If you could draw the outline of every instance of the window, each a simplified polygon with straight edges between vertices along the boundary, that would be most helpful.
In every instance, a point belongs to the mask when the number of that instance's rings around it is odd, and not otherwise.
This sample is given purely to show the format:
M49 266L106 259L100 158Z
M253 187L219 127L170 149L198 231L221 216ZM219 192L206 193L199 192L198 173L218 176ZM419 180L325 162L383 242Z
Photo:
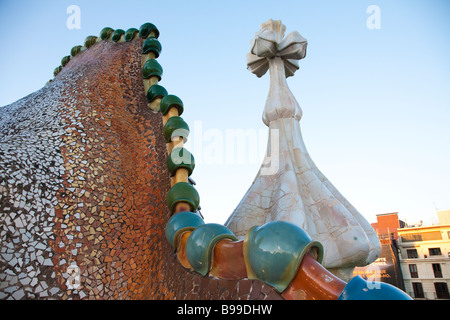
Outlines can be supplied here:
M437 299L450 299L447 283L443 282L436 282L438 283L434 283Z
M418 276L417 265L415 264L411 264L409 265L409 269L411 277L412 278L418 278Z
M440 231L434 231L430 232L426 232L422 233L422 241L438 240L442 240L442 235Z
M410 258L418 258L418 256L417 249L407 249L407 257Z
M402 234L400 237L403 243L404 242L427 241L436 240L442 240L442 235L440 231L433 231L429 232L424 232L410 233Z
M429 248L429 252L430 256L432 256L441 255L441 251L440 248Z
M401 241L403 242L407 242L422 241L422 237L421 234L415 233L408 233L410 234L405 234L401 235Z
M441 267L439 263L435 264L432 264L432 266L435 278L442 278L442 272Z
M424 298L424 294L423 290L422 283L417 283L413 282L412 284L414 293L414 297L417 298Z

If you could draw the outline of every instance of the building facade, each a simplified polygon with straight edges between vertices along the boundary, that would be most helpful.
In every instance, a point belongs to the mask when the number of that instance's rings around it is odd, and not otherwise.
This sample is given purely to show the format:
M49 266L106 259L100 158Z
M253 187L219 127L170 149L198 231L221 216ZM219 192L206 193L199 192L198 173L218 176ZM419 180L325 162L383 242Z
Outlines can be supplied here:
M372 263L364 267L355 267L353 274L354 276L358 275L369 281L378 281L388 283L395 286L404 291L405 291L404 283L398 255L398 235L397 230L404 227L405 223L401 220L399 220L397 211L392 213L378 214L377 217L377 222L371 224L378 236L382 248L380 256Z
M449 293L450 281L450 224L447 223L450 215L450 210L438 212L439 221L439 225L404 228L398 229L398 236L399 258L405 286L405 291L412 297L416 299L450 299Z

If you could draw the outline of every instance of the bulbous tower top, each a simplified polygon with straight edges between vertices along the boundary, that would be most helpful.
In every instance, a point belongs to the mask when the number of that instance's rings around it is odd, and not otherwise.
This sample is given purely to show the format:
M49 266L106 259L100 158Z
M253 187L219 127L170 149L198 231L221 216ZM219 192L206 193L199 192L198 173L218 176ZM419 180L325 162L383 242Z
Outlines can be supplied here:
M302 111L298 103L287 85L286 78L292 76L299 69L298 60L302 59L306 56L307 40L300 35L296 30L284 37L286 27L282 24L280 20L273 21L272 19L262 24L261 28L250 42L251 49L247 56L247 68L258 77L262 77L270 69L270 90L263 114L263 122L268 126L271 121L283 118L294 118L299 121L302 115Z
M270 69L270 89L263 112L263 121L269 128L269 136L267 153L260 170L249 189L225 224L238 236L243 237L251 227L274 221L284 221L295 224L307 232L312 239L322 242L324 249L323 265L340 277L350 276L354 267L369 264L379 256L381 249L380 243L374 230L361 214L350 204L320 171L311 158L303 141L299 121L302 116L301 108L287 85L286 78L294 75L298 68L298 61L306 56L307 40L295 31L284 36L286 27L280 21L268 20L250 41L251 49L247 56L247 68L258 77L262 77Z

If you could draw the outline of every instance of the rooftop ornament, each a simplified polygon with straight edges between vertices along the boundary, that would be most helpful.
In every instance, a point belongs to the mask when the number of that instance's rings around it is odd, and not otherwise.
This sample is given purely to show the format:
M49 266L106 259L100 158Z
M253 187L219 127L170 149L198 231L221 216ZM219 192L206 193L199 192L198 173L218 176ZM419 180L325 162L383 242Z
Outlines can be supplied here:
M286 78L292 76L299 69L298 61L306 57L307 40L296 31L290 33L285 37L285 26L279 21L270 20L263 24L261 29L250 42L252 50L247 55L247 68L258 77L262 77L269 69L270 76L270 89L262 116L263 121L269 128L269 140L265 159L253 183L226 223L236 236L243 238L253 226L266 224L272 221L283 221L292 223L305 230L312 239L323 244L324 250L323 265L342 279L349 279L355 266L363 266L369 264L377 258L381 251L380 243L374 230L361 214L353 207L318 169L309 155L302 138L299 122L302 116L302 110L288 86Z
M134 56L134 62L141 60L143 86L138 86L138 90L145 89L147 100L147 107L161 114L156 118L142 117L143 121L150 121L150 130L133 130L135 125L143 122L132 122L126 132L138 143L134 149L139 150L147 144L146 137L153 137L152 132L155 120L162 131L167 150L167 171L158 171L160 162L153 162L152 166L142 167L138 164L148 161L147 153L134 153L129 157L116 157L119 150L126 150L120 154L127 154L132 148L109 148L110 144L99 143L103 151L83 159L79 164L91 163L94 170L98 168L106 173L82 175L86 170L80 168L80 174L74 182L72 172L78 165L69 165L69 174L64 173L66 185L61 178L42 178L37 174L39 192L34 194L35 200L48 199L47 203L58 203L51 211L49 206L44 210L30 210L41 206L37 200L30 209L14 200L9 204L18 211L10 211L2 223L7 223L12 236L2 243L2 263L10 269L0 268L0 273L6 271L5 275L0 275L6 282L0 286L0 298L14 299L57 298L67 299L144 298L187 299L191 297L204 298L203 292L209 295L220 288L220 284L227 288L228 296L224 293L221 297L231 297L230 291L243 289L241 293L233 293L233 297L253 299L279 298L309 300L396 299L407 300L411 298L399 289L387 284L367 281L358 276L346 283L321 265L324 257L324 246L307 233L319 229L319 224L313 225L304 217L315 212L293 212L296 208L281 207L281 199L273 199L273 204L278 206L281 218L303 217L305 230L294 223L263 217L262 224L246 221L251 227L240 240L227 226L213 223L205 223L199 210L200 198L191 176L195 167L194 156L183 146L189 134L189 125L181 118L184 108L183 101L158 84L162 76L162 66L155 60L161 52L161 45L158 40L159 31L152 23L145 23L139 30L135 28L114 30L108 27L101 30L100 37L92 36L86 38L85 45L72 47L71 56L65 56L55 71L66 70L57 77L53 92L60 90L69 91L68 98L72 103L78 96L72 93L68 78L72 79L74 63L81 63L72 58L91 47L95 48L96 42L110 41L135 50L142 46L142 57ZM295 128L288 118L300 120L301 110L287 87L284 76L292 75L298 67L295 60L305 56L306 42L298 33L293 33L283 40L284 27L278 22L269 21L267 30L260 33L261 37L252 43L252 52L258 52L264 59L249 56L257 75L262 75L269 67L275 81L270 93L276 93L267 106L266 119L269 127L278 130L284 126ZM77 135L71 135L74 122L83 129L82 117L75 116L70 124L63 131L62 123L55 125L52 135L66 140L45 140L45 154L38 152L34 154L44 169L53 167L56 160L60 165L59 173L68 171L62 168L66 160L71 163L82 154L86 155L84 139L77 139ZM341 211L322 211L318 208L318 213L338 216L340 224L333 225L323 217L317 220L323 223L320 228L331 228L328 234L338 235L334 242L345 241L341 245L346 246L353 243L349 237L357 236L346 229L358 229L352 219L340 217ZM57 110L52 102L52 95L48 95L44 88L37 97L47 97L32 108L39 111L50 107L54 120L59 121L58 115L67 116L74 108L61 103L59 93L56 98L61 109ZM137 182L123 187L121 174L107 172L92 159L110 161L109 151L126 168L122 171L129 177L139 178ZM113 101L110 110L125 111L115 105L126 106L130 100L120 100L130 91L124 90L118 96L92 85L88 98L98 94L107 101ZM88 122L90 128L109 138L117 133L115 126L123 128L129 118L122 118L122 112L113 116L114 126L105 122L96 125ZM277 196L276 187L283 187L284 192L296 193L295 182L301 183L304 170L297 174L301 176L291 184L282 170L272 189L266 187L271 196ZM154 193L142 187L149 183L153 184L157 175L170 173L170 189L166 194L167 212L160 203L166 184L156 185ZM41 239L59 239L54 241L41 241L22 236L26 217L22 209L41 219L39 223L29 221ZM7 119L0 133L9 138L13 123L10 119L19 119L14 112L4 112L16 108L5 107L1 119ZM3 164L10 165L11 178L6 178L9 187L24 179L12 177L17 173L21 175L15 160L11 163L9 154ZM289 151L301 141L291 138L282 149L286 157L283 163L293 166L294 160L288 161ZM181 266L200 277L211 277L212 281L201 279L196 284L192 282L196 277L176 267L170 257L173 252ZM95 196L90 197L81 182L95 176L102 184L89 184L89 188ZM16 149L12 143L6 147L20 151L24 147L29 148L31 144L36 144L35 140L24 139ZM19 263L15 257L24 256L22 248L40 248L29 257ZM161 227L165 220L165 237L174 252L167 251L161 242ZM155 202L159 207L139 205L124 205L126 201L143 203L140 199ZM279 142L290 138L285 128L278 141L278 135L272 135L273 141ZM151 143L156 148L151 152L154 157L162 150L161 156L166 156L164 148L158 149L159 144ZM111 190L104 188L104 178L112 186L116 181L120 188ZM54 193L47 193L47 184L54 190L67 190L57 197ZM143 198L128 197L124 195L127 190L132 190L133 195L142 192ZM316 197L311 186L307 196L298 198L308 204L305 199ZM112 196L104 203L96 200L100 194ZM46 133L48 122L41 122L39 129L41 133ZM120 228L117 221L125 221L134 228ZM59 146L69 143L77 149L70 151ZM124 43L139 39L138 46L129 46ZM105 206L116 198L119 206ZM91 103L93 114L102 109ZM73 279L71 273L83 272L79 278ZM24 100L34 102L36 95L30 95ZM71 206L73 199L80 200L76 208ZM31 157L27 155L23 164L25 169ZM289 98L279 107L275 104L284 98ZM301 149L295 159L302 160ZM135 284L142 280L143 286L136 288ZM63 202L70 193L72 201ZM137 70L133 62L133 69L121 66L126 70ZM14 245L17 241L22 243L21 249ZM88 73L85 80L93 80L98 84ZM287 110L281 117L279 111L283 108ZM136 175L128 175L131 170L137 170ZM44 277L35 277L43 270ZM235 280L228 284L220 280ZM260 186L271 182L262 180ZM18 273L21 279L19 287L17 280ZM61 86L62 82L68 82L69 86ZM25 122L20 131L29 126ZM250 284L251 291L243 290ZM340 228L347 232L343 237ZM10 192L3 187L0 192ZM85 232L78 232L82 225ZM91 206L89 211L80 210ZM75 103L76 112L81 112ZM90 112L83 117L92 117ZM73 143L75 139L83 145ZM274 28L280 32L271 33ZM74 241L73 231L78 239ZM261 176L269 175L260 171ZM26 104L16 104L20 108ZM33 112L30 117L35 122ZM95 277L99 282L91 282ZM114 180L117 174L121 179ZM113 197L117 189L118 196ZM72 208L65 211L60 208ZM134 76L141 74L134 71ZM78 197L76 190L81 190ZM53 150L57 155L49 153ZM148 267L153 270L144 271ZM117 278L124 281L116 282ZM52 142L56 148L51 148ZM27 194L27 199L33 198ZM15 199L9 196L5 199ZM302 220L292 220L297 223ZM50 289L42 291L43 287ZM84 206L85 201L90 205ZM41 266L45 268L35 270Z

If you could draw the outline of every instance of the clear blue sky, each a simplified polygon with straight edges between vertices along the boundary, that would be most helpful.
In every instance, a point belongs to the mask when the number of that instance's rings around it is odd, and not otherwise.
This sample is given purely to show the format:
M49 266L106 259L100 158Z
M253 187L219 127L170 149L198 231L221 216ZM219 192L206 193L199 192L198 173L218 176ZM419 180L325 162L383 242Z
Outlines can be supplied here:
M184 119L191 125L191 137L195 134L202 140L202 149L190 147L198 163L193 175L201 198L202 211L207 221L223 223L241 199L258 171L265 148L259 146L257 161L249 156L242 161L217 157L212 159L209 151L226 139L226 131L265 132L261 117L269 86L269 74L260 79L246 70L246 54L249 50L249 41L267 19L282 20L288 32L298 30L308 41L307 57L300 62L300 69L288 82L304 113L301 123L304 141L315 164L353 205L371 222L376 221L376 214L398 211L401 218L411 222L422 220L429 222L435 218L435 208L450 210L450 1L367 1L363 0L333 1L97 1L20 1L0 0L0 26L3 41L0 63L0 106L9 104L39 89L52 77L53 70L74 45L82 44L87 35L98 35L102 27L123 28L138 27L145 22L152 22L160 29L163 50L159 60L165 71L161 83L171 94L179 96L185 103ZM66 27L67 7L73 4L80 7L81 28L71 30ZM378 5L381 11L381 29L368 30L366 22L370 15L366 12L368 5Z

